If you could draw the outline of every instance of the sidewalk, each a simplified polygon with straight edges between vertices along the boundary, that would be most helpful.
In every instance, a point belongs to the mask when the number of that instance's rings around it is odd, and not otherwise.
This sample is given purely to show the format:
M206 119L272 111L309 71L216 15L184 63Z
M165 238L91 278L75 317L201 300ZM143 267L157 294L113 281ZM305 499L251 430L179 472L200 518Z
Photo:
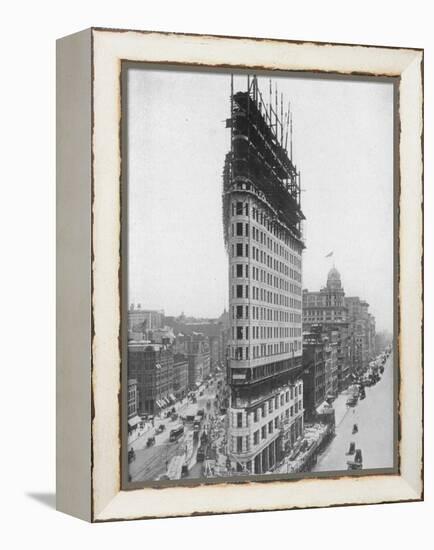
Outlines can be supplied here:
M335 426L338 427L345 417L349 410L349 407L347 407L346 402L350 394L350 393L347 389L342 392L337 397L332 404L335 411Z

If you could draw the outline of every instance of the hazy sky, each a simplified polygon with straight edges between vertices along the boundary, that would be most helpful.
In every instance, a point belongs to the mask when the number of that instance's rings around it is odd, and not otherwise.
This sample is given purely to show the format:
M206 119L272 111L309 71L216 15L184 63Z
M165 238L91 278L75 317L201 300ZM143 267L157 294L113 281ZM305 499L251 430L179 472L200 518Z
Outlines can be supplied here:
M128 82L129 288L129 300L148 308L164 309L167 315L177 315L184 311L187 315L217 317L228 304L227 259L223 241L222 218L222 173L225 155L230 146L230 130L225 128L225 121L230 115L230 75L219 73L134 69L129 70ZM360 296L368 301L377 321L377 330L393 328L393 84L339 80L272 77L286 101L291 101L294 122L293 157L301 176L306 248L303 258L303 287L315 291L324 285L333 260L324 258L333 249L335 266L340 271L346 294ZM246 89L246 76L235 76L235 89ZM268 78L259 78L260 88L268 92Z

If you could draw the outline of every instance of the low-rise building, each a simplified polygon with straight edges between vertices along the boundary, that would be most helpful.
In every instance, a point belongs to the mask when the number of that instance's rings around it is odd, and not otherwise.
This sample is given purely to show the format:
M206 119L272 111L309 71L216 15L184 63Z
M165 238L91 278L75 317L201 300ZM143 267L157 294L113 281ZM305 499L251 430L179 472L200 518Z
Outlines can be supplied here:
M317 413L317 409L326 401L331 401L339 394L339 387L338 350L339 330L331 330L327 325L319 324L313 324L310 328L310 332L304 332L303 337L303 377L304 399L307 419L314 419Z
M315 418L316 410L325 400L326 396L325 367L324 346L322 338L320 333L314 331L312 332L307 332L303 334L303 390L304 398L305 418L309 420Z
M332 397L336 398L340 390L339 383L339 374L338 353L338 349L340 338L340 331L331 329L327 331L329 340L330 350L330 360L331 364L330 375L331 376L330 391Z
M141 419L138 415L138 402L137 383L137 379L128 379L128 401L127 405L128 409L128 431L130 432L137 428L138 424L140 423Z
M172 403L175 399L173 393L173 353L169 347L159 344L150 344L146 342L136 341L130 341L128 344L128 372L130 377L137 380L138 404L139 414L155 414Z
M174 354L173 373L173 393L177 399L181 399L185 397L188 391L188 376L189 364L187 359L185 355L179 354Z
M151 330L163 327L164 321L164 310L151 310L142 308L141 304L136 305L132 303L128 311L128 328L130 331L135 330L139 332L143 330Z
M358 297L346 297L345 300L348 311L350 351L350 357L352 365L352 369L354 373L363 371L368 365L375 355L375 317L369 313L369 304Z

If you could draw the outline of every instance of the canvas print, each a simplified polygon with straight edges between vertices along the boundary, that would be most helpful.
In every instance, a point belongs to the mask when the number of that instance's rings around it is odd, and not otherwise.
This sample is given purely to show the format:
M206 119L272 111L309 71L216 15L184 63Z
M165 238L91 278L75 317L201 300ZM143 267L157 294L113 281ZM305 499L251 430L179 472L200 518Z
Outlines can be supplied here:
M123 312L124 332L125 461L129 483L265 479L269 476L361 475L396 471L397 383L394 348L396 304L394 271L395 193L394 177L395 85L384 80L198 70L131 64L123 68L122 123L123 194L126 205L124 225L123 270L126 283Z

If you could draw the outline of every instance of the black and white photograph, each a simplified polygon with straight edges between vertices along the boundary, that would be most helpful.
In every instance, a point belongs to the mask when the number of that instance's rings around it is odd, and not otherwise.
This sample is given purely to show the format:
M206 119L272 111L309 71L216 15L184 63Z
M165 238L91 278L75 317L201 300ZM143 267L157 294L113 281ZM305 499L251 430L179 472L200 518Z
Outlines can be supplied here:
M355 475L397 472L397 423L395 235L395 174L396 90L393 82L387 79L218 70L179 69L134 63L124 65L122 104L123 130L122 146L124 225L122 264L124 284L123 319L126 356L123 361L125 413L123 421L127 475L129 483L245 480L249 478Z

